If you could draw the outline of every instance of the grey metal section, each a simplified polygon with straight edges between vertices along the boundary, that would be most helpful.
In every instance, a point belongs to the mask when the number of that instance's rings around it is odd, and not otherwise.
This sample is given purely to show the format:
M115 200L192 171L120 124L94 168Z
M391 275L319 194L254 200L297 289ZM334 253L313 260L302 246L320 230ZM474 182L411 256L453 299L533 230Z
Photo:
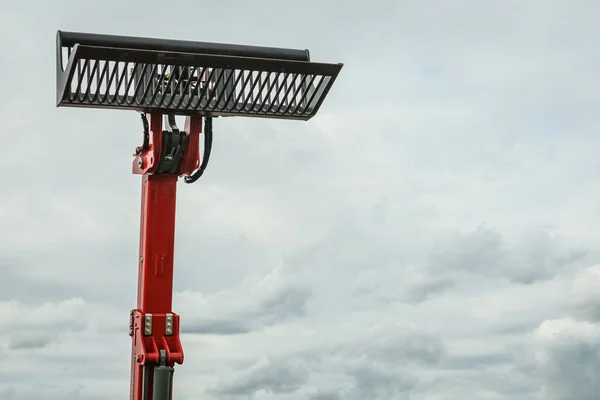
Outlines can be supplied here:
M153 389L153 400L171 400L171 396L172 390L171 386L174 369L170 367L166 366L158 366L154 368Z
M160 365L155 367L154 366L153 385L153 400L171 400L172 392L172 381L174 369L166 365L166 353L163 349L160 352Z
M153 367L150 365L146 365L143 367L142 380L142 399L145 400L149 400L151 395L150 388L150 381L151 375L153 371Z

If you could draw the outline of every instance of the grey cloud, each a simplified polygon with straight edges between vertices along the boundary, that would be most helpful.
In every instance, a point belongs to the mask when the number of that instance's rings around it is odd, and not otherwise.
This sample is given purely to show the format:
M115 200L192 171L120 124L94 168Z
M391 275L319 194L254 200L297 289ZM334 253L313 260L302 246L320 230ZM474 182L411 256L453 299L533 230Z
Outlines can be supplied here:
M320 391L318 392L310 395L309 398L311 400L341 400L343 399L342 394L341 395L339 391L328 392Z
M507 335L522 334L530 332L539 325L539 321L525 321L507 322L499 323L495 325L490 328L490 333L501 335Z
M286 259L288 270L295 272L302 271L302 276L317 284L318 280L307 275L318 273L323 280L325 275L335 277L351 287L357 303L373 305L398 301L413 304L424 302L469 280L474 275L492 279L501 278L520 284L530 284L550 279L558 274L571 271L581 266L588 254L588 249L576 245L566 238L554 237L542 230L521 231L517 236L502 234L500 230L484 226L475 229L432 235L433 242L428 240L409 248L401 243L410 243L410 237L400 237L394 240L379 235L379 218L372 219L368 216L364 219L356 219L353 224L341 224L303 249L289 255ZM357 272L340 278L349 269ZM310 266L315 272L306 272Z
M226 393L254 393L255 399L323 397L358 400L380 395L399 398L410 392L412 400L457 398L531 400L538 386L570 400L585 400L599 388L581 376L597 374L595 340L571 328L554 334L561 340L534 339L527 347L537 351L522 370L531 373L523 379L497 349L522 341L526 331L542 320L565 314L597 325L599 291L588 274L573 288L568 305L561 285L548 285L599 259L595 247L599 166L597 48L599 1L508 1L486 4L476 1L356 2L340 9L338 1L309 0L291 11L266 0L211 4L209 19L201 1L183 0L178 24L167 27L157 5L139 0L94 2L63 0L55 2L4 2L0 7L0 37L7 47L0 68L4 92L0 105L6 135L0 135L0 255L0 307L15 298L28 307L75 296L116 307L107 316L93 308L85 315L100 322L118 318L124 336L88 335L67 321L64 332L47 323L0 329L1 375L0 393L24 400L44 398L116 398L127 394L128 367L121 356L128 353L127 312L135 303L140 177L130 176L131 152L141 141L139 118L134 113L54 109L54 33L59 29L309 48L314 60L347 63L319 116L305 124L268 120L218 119L212 161L201 183L179 187L175 290L201 292L208 303L182 313L182 328L219 335L186 340L187 363L177 373L178 398L196 399L215 380ZM273 363L297 365L286 355L291 345L309 349L297 366L311 371L308 383L301 373L265 371L271 381L249 370L236 376L230 370L263 351L286 360ZM382 339L367 332L376 322L409 321L439 332L442 345L405 337L400 328ZM269 272L284 254L288 273L297 283L287 295L272 288L246 291L245 284ZM31 361L22 355L29 350L7 348L36 345L28 331L50 332L49 340L72 340L58 352L48 345ZM513 295L517 299L504 321L476 305L483 296L498 315ZM256 386L276 387L279 380L298 391L264 394ZM454 347L465 346L475 355L453 356ZM514 234L536 226L545 227L533 235ZM561 239L543 233L547 229L575 239ZM90 367L90 349L80 343L97 344ZM263 335L262 325L282 324ZM455 230L456 234L440 237L442 230ZM483 222L494 228L472 230ZM503 291L507 287L519 287L521 292ZM400 372L395 360L405 358ZM531 303L553 304L536 308Z
M360 356L365 355L374 362L378 362L390 364L413 362L417 364L434 365L438 363L445 355L445 348L442 342L439 338L425 335L404 335L396 333L395 335L376 335L368 339L368 342L359 343L346 350L350 355Z
M563 239L550 237L546 232L529 232L521 236L520 240L511 242L506 240L499 232L487 227L480 227L473 231L455 233L450 235L446 239L439 241L429 261L428 266L432 271L461 271L491 276L505 277L516 283L528 284L553 277L564 269L583 259L586 254L586 250L573 247Z
M304 288L288 285L284 285L268 296L258 301L248 297L248 304L243 303L231 310L217 313L225 315L217 315L212 311L212 316L207 318L195 315L190 317L181 328L181 333L192 334L210 334L231 335L242 334L261 329L267 326L272 326L287 321L304 317L306 313L306 304L310 297L310 291ZM239 298L239 294L230 291L229 296L235 296ZM227 300L226 296L221 296L219 301Z
M230 335L243 334L248 333L258 328L254 322L245 320L237 318L227 319L197 319L194 321L187 321L180 329L181 334L207 334Z
M444 368L453 369L457 369L472 370L476 368L480 371L485 368L506 365L512 365L514 361L513 357L510 353L506 352L504 353L498 353L481 355L471 356L449 356L443 359L440 365Z
M352 374L355 381L355 386L350 392L348 398L359 400L360 399L384 400L393 398L399 400L411 398L410 390L413 389L417 382L415 378L402 372L398 372L393 369L385 369L370 367L364 367L354 370Z
M269 359L264 359L259 362L229 381L225 382L220 382L216 387L211 390L212 394L246 398L251 397L261 391L274 394L289 393L295 392L307 382L309 374L306 366L292 361L279 359L275 360Z
M266 299L257 306L254 315L248 316L251 318L256 318L263 321L267 324L271 325L291 318L300 318L306 316L306 311L307 301L310 299L311 293L307 288L295 287L294 286L281 288L274 296Z
M436 274L423 271L418 276L416 279L411 280L409 275L408 284L404 292L403 292L398 296L393 296L387 297L391 301L398 300L412 304L416 304L427 300L438 294L447 290L454 286L456 280L449 274Z
M36 349L43 348L47 346L54 341L52 337L48 336L44 333L40 334L44 336L35 336L31 337L23 336L11 336L7 347L11 350L30 349Z
M29 306L16 301L0 304L4 312L0 317L0 334L5 334L8 339L8 349L13 350L43 348L60 339L66 332L73 333L81 332L88 326L89 320L84 317L87 306L81 299L71 299L63 302L47 302L38 307Z
M0 399L3 400L15 400L16 398L16 391L14 388L10 387L5 389L0 393Z
M600 390L600 381L596 378L600 372L600 327L586 322L579 322L569 318L561 318L543 322L527 342L528 347L523 352L519 360L520 370L538 381L541 389L540 394L541 398L552 400L574 399L581 400L591 400L596 398Z

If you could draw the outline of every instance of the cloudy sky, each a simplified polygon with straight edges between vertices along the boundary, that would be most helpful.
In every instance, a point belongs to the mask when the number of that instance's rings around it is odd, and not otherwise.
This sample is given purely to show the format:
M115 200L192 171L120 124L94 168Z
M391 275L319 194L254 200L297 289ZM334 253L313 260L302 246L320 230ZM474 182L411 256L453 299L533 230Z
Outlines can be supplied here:
M55 108L55 35L56 29L310 49L313 60L346 63L319 116L307 122L235 118L216 120L212 159L203 178L194 185L179 185L174 310L181 315L185 364L176 368L175 399L456 400L592 400L600 390L600 90L599 2L595 0L480 0L266 1L198 1L34 0L0 2L0 115L3 127L0 141L0 400L128 398L130 345L128 317L136 298L140 178L130 174L132 150L141 142L141 123L134 112Z

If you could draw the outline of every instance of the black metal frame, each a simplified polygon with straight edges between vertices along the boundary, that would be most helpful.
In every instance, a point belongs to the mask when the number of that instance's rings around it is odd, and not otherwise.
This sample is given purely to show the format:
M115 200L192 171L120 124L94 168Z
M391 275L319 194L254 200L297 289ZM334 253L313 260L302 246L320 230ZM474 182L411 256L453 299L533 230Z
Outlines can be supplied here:
M155 112L185 115L266 117L307 120L316 114L344 64L311 63L308 50L300 50L185 41L65 32L57 31L57 106L132 109L150 113Z

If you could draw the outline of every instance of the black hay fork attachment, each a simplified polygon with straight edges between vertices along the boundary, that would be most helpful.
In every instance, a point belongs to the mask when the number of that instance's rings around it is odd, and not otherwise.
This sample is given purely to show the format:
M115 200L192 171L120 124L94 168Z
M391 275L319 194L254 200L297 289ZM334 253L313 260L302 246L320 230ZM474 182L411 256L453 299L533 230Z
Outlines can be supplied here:
M147 113L160 112L165 114L263 117L307 120L316 114L343 65L311 62L308 50L301 50L157 39L64 32L57 33L57 106L133 109Z

